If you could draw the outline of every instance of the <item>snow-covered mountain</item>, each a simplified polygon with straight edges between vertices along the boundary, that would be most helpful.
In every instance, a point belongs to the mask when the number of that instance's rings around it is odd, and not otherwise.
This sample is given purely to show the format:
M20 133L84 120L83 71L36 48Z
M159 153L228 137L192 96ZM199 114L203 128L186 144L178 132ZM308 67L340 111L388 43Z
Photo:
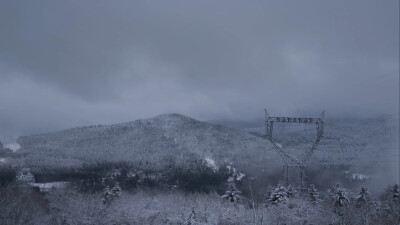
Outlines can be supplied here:
M202 160L206 162L212 160L218 166L225 163L245 164L251 162L262 166L267 158L278 157L270 148L270 144L264 140L246 140L249 134L241 130L199 121L179 114L164 114L149 119L137 120L132 122L102 126L104 125L75 128L56 132L19 137L18 142L21 146L21 152L29 153L27 163L40 166L47 165L57 166L61 164L68 165L78 165L83 163L100 162L106 161L115 162L127 161L136 164L151 164L152 167L161 168L168 165L187 166L191 161Z
M126 163L149 171L169 171L181 168L185 171L196 170L200 164L210 168L214 171L231 166L250 177L257 177L257 181L265 185L276 177L280 178L283 164L282 160L267 140L256 136L262 136L264 131L263 127L251 129L234 128L200 121L184 116L176 114L165 114L151 118L125 123L74 128L57 132L19 137L18 142L22 148L15 153L22 156L23 164L32 168L38 167L47 170L54 168L74 168L87 164L108 162L115 163ZM392 120L380 117L366 120L347 120L341 119L327 120L325 134L330 137L340 138L340 142L329 139L323 139L313 155L308 168L309 176L315 183L323 183L325 178L329 177L332 182L338 182L346 178L347 174L360 173L373 177L382 177L380 173L384 170L388 181L392 182L399 175L386 171L399 171L392 168L398 168L393 159L398 159L398 152L392 151L392 147L396 142L395 134L398 134L398 128ZM282 130L282 146L286 153L300 154L309 147L303 141L307 130L303 127L299 130L291 130L289 126L285 126ZM273 134L279 141L279 126ZM313 135L309 135L312 141Z

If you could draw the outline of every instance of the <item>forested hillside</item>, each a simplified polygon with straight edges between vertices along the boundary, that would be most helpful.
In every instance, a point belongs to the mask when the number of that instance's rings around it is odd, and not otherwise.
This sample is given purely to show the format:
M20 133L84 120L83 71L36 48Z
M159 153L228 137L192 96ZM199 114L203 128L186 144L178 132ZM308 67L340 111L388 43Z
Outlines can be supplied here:
M245 174L256 178L255 183L259 182L261 186L269 182L276 183L281 177L282 160L265 138L257 137L263 135L264 127L247 129L236 128L203 122L177 114L165 114L148 119L138 120L126 123L75 128L57 132L20 137L18 141L22 148L18 153L22 156L17 162L34 169L37 176L45 171L69 168L79 168L83 166L100 165L105 170L104 164L123 164L141 170L166 173L171 170L190 171L206 168L217 171L221 168L226 169L229 164ZM397 118L387 117L378 117L370 119L330 119L326 120L325 136L330 137L323 139L310 160L308 172L309 180L316 184L323 185L330 185L336 182L350 182L355 179L366 178L382 188L389 182L393 182L396 176L395 172L382 176L382 172L397 165L393 158L398 158L398 154L395 150L398 128L395 124ZM286 152L299 155L309 148L315 137L313 133L314 127L298 127L294 129L290 125L275 126L274 135Z
M183 166L195 160L212 159L217 166L226 163L235 162L239 164L244 161L260 162L260 154L263 161L273 157L278 157L275 152L269 150L269 154L264 153L271 145L264 140L245 140L249 135L242 130L202 122L177 114L165 114L148 119L138 120L131 122L105 126L101 125L95 126L75 128L57 132L20 137L18 141L22 147L21 152L28 154L27 164L31 166L48 166L52 167L63 166L78 166L85 163L110 162L126 162L161 169L167 166Z

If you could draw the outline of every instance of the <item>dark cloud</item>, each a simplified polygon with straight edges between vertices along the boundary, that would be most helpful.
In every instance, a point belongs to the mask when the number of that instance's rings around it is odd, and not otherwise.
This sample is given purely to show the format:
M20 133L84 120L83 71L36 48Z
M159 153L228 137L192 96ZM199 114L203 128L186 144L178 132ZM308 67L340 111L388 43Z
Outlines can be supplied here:
M167 112L177 112L204 119L251 117L261 113L261 109L266 106L278 113L293 113L297 110L313 112L325 109L335 113L396 113L398 109L399 93L399 24L398 1L203 1L10 1L0 2L0 124L10 132L31 132L55 129L83 124L112 122L137 119Z

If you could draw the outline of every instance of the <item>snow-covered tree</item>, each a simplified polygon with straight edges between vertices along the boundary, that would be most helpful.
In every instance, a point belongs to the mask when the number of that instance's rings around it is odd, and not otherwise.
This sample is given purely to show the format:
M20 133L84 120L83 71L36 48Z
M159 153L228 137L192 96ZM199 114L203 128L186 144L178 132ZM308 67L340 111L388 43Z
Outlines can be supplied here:
M113 194L108 185L105 189L104 187L103 194L103 203L106 204L110 204L113 199Z
M371 193L368 191L367 187L363 185L363 186L360 187L359 191L356 196L355 201L355 209L354 207L355 213L354 218L358 223L363 224L370 224L370 222L375 215L376 217L377 203L373 201Z
M243 199L243 197L241 191L239 191L234 183L235 182L229 182L227 191L226 191L224 195L222 195L222 198L231 201L229 202L237 203L241 202Z
M121 188L117 182L116 184L111 190L111 192L114 198L117 197L119 197L120 196Z
M387 205L386 211L389 212L389 218L391 218L391 221L397 224L400 224L400 191L399 186L398 184L394 184L391 188L391 197L392 197L391 201L388 202Z
M371 200L371 195L367 188L368 187L362 186L361 186L356 198L356 201L358 205L365 205L365 204L370 202Z
M103 203L108 205L109 204L116 198L118 198L120 195L121 189L118 183L116 183L116 184L111 190L109 186L107 186L103 191Z
M339 216L341 221L340 223L343 224L348 224L348 219L350 218L348 214L349 211L347 206L350 202L350 199L348 198L348 194L343 187L342 187L338 184L331 189L331 191L330 196L334 203L334 213L338 215Z
M331 197L334 201L335 206L338 207L343 207L347 205L350 201L350 200L347 195L348 195L344 188L337 184L331 190Z
M296 195L297 191L292 185L289 185L286 189L286 194L288 198L294 197Z
M400 202L400 189L398 184L394 184L392 188L391 187L392 200L396 202Z
M185 225L199 225L208 224L207 221L207 219L202 215L195 211L195 207L193 205L191 211L191 212L188 218L184 224Z
M379 210L379 214L380 220L384 221L383 225L384 224L400 224L400 207L399 190L399 186L396 184L388 187L382 195Z
M311 184L308 190L308 197L311 202L315 204L319 202L320 202L320 196L318 191L316 187L314 186L316 185Z
M266 197L267 199L267 203L269 203L275 205L281 203L285 203L288 201L287 190L283 185L278 184L278 186L267 193Z

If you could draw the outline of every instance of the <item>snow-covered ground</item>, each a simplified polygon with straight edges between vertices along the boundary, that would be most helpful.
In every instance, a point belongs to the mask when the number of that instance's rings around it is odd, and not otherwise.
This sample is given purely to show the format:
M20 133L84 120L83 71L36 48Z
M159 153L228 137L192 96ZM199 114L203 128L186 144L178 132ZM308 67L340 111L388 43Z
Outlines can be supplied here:
M70 182L49 182L47 183L29 183L30 185L34 187L38 187L41 192L45 192L50 190L54 188L61 188L66 187L66 185Z
M14 152L18 151L21 147L18 143L11 143L4 146L4 147L9 149L13 151Z

